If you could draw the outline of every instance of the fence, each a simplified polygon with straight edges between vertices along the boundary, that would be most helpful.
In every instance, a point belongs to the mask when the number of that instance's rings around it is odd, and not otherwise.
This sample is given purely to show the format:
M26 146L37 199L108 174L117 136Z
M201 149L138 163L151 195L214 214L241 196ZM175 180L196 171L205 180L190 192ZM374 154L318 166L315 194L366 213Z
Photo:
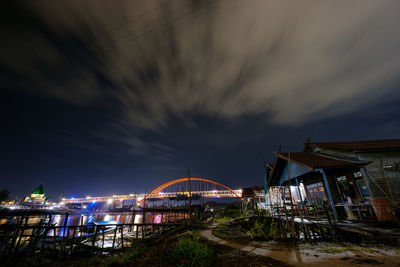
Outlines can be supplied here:
M154 214L147 212L143 212L143 221L140 223L121 223L103 224L99 225L93 224L89 226L88 224L71 225L67 225L68 215L65 215L64 223L57 225L53 224L51 219L53 215L42 215L39 223L33 224L27 223L33 215L19 216L16 223L0 225L0 256L2 261L9 264L21 260L21 256L25 260L29 257L29 263L34 264L38 264L44 259L52 258L52 260L62 258L72 254L77 251L83 251L86 253L102 253L130 246L139 240L157 239L178 228L185 225L189 216L186 210L178 214L173 214L176 210L169 213L165 210L162 210L169 222L148 223L145 218L154 219ZM205 218L195 211L192 214L193 220Z

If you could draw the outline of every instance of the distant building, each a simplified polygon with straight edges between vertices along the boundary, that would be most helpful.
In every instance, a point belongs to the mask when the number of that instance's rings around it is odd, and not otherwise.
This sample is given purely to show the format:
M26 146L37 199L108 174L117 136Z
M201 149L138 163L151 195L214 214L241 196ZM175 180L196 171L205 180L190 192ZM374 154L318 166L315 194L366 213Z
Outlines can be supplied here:
M292 198L296 202L306 202L318 205L329 204L334 214L337 219L359 219L376 217L379 221L397 221L394 210L400 205L400 138L390 140L379 140L319 143L305 142L303 152L277 153L267 181L267 187L278 186L290 186Z
M252 203L252 205L257 205L259 208L264 209L265 209L265 205L266 201L265 200L264 187L262 186L254 186L252 187L243 188L242 191L242 198L244 199L245 203Z
M36 204L45 204L46 200L47 202L47 197L45 197L45 193L43 189L43 185L41 184L32 192L30 196L25 197L24 202L30 202Z

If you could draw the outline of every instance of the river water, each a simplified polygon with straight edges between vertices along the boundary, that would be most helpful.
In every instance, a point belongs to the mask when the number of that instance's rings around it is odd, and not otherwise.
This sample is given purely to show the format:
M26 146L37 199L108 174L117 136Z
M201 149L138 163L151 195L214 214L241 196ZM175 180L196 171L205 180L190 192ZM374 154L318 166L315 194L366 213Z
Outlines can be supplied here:
M72 235L74 231L69 227L73 226L86 225L87 223L101 221L116 221L125 224L156 223L155 224L172 222L176 220L184 218L184 214L176 213L170 213L166 214L158 213L146 213L145 222L143 220L143 213L121 212L117 213L107 212L98 213L82 212L76 212L76 213L62 214L58 214L34 216L30 216L26 225L37 225L41 223L39 222L46 223L50 221L51 225L59 226L55 229L56 233L52 230L47 234L50 236L59 236ZM11 224L17 223L21 216L11 216L9 217L0 219L0 224L10 223ZM26 230L25 234L29 235L32 230Z

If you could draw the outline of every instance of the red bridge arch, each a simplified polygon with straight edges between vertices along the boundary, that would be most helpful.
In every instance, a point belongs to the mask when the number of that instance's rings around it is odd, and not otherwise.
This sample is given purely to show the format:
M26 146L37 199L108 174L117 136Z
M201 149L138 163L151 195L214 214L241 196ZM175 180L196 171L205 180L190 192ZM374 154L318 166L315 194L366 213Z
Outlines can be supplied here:
M174 184L186 181L189 181L189 178L187 177L183 178L180 178L169 181L157 187L147 194L146 195L142 201L145 201L148 196L152 194L157 194L164 189ZM231 192L238 198L243 202L243 198L237 194L236 193L235 191L222 184L208 179L202 178L197 178L191 177L190 180L193 181L202 181L215 184L216 185L218 185L230 191Z

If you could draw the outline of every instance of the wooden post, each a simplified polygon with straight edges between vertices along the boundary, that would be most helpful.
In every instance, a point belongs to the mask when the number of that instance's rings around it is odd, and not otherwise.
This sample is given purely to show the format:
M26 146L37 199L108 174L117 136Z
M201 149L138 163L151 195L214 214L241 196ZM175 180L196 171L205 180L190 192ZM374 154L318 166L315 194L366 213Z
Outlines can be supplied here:
M76 229L80 226L74 226L74 228L72 238L74 238L76 233ZM71 254L73 249L73 242L71 242L70 246L70 250L69 254Z
M112 245L112 249L114 249L115 242L116 238L117 228L117 226L114 231L113 241Z
M94 233L92 241L92 249L91 247L92 251L94 250L95 242L97 239L97 233L98 227L96 224L94 228Z
M15 247L14 253L16 253L20 244L22 238L24 234L24 232L27 226L29 220L29 216L27 215L26 214L25 221L23 227L21 223L20 228L22 230L18 231L21 233L17 235L19 235L18 240Z
M322 174L326 188L328 192L329 199L331 204L332 210L336 221L338 221L338 217L333 197L329 184L325 171L322 169L317 169L317 171L318 171Z
M291 208L291 236L293 237L295 236L295 232L294 215L294 209L292 197L291 191L290 172L290 151L288 154L288 176L289 192Z
M102 250L104 247L104 243L105 239L104 228L102 230Z
M124 247L124 243L123 232L123 225L121 225L121 231L120 229L121 233L121 241L122 249Z

